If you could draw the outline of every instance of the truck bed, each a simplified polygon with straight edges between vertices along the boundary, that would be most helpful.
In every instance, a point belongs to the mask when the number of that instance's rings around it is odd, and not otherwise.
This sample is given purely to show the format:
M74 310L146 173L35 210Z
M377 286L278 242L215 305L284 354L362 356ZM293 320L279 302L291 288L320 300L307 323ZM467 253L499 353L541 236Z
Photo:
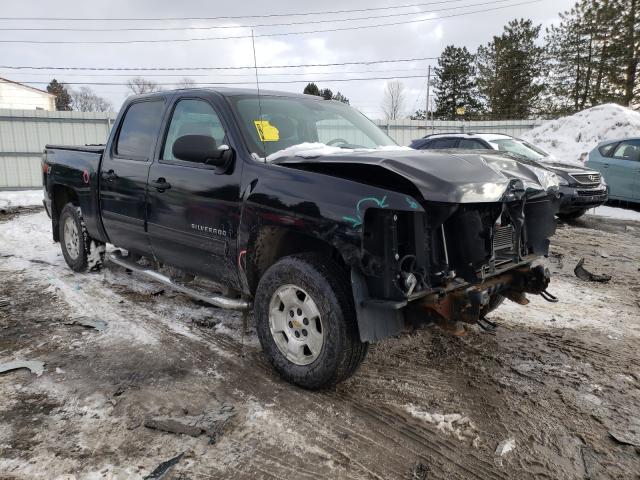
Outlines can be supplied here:
M101 154L104 152L106 145L102 144L74 145L65 145L47 144L44 149L48 150L52 149L59 150L74 151L90 153Z

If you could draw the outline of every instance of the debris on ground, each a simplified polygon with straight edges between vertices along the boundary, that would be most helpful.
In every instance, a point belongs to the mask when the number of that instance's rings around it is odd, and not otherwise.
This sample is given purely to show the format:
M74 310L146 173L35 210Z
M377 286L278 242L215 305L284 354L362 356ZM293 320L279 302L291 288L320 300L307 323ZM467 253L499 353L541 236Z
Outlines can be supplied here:
M412 471L411 480L426 480L428 476L429 470L428 466L421 462L416 462Z
M580 279L585 281L598 282L605 283L610 281L612 277L606 274L594 274L586 270L583 265L585 260L584 258L581 258L577 264L574 270L575 275Z
M162 463L152 472L148 475L144 477L144 480L159 480L165 477L165 476L181 459L184 456L185 452L183 452L178 455Z
M501 457L508 453L509 452L515 449L515 439L513 438L509 438L504 440L497 446L495 453L496 456Z
M144 425L148 428L163 431L170 433L181 434L197 437L204 434L208 436L211 444L215 444L225 431L230 420L235 417L237 412L232 405L223 404L215 409L199 415L171 416L160 416L150 417L145 420Z
M44 362L33 360L15 360L0 365L0 374L19 369L28 369L37 376L41 376L44 371Z
M215 318L210 317L208 318L194 318L193 321L196 325L206 328L212 328L219 324L221 322L220 320Z
M615 428L611 428L608 433L614 440L621 444L630 445L637 447L640 447L640 417L635 417L631 416L625 429L622 425L616 425Z
M94 319L86 317L78 317L74 318L64 324L68 325L77 325L82 326L88 328L92 328L96 330L101 332L106 330L108 324L104 321L99 319Z

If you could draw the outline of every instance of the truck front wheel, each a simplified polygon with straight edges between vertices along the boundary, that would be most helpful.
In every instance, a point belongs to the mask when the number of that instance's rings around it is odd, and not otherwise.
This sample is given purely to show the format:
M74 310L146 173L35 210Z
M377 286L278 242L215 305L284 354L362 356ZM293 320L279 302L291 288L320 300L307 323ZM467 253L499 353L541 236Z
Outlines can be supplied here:
M99 269L102 265L105 249L105 245L101 242L91 239L88 235L85 227L80 208L72 203L65 205L61 212L59 222L59 237L64 258L67 264L73 271L80 272Z
M301 254L283 258L267 270L261 279L255 297L255 315L258 335L263 349L273 366L286 380L305 388L316 389L331 387L352 375L366 355L368 344L360 342L348 276L336 263L326 257L315 254Z

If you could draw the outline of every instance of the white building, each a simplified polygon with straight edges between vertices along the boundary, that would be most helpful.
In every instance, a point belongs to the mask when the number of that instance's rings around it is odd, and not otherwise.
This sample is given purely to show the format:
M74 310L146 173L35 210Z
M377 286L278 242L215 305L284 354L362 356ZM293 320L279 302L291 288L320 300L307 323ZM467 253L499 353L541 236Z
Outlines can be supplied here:
M55 100L55 96L43 90L25 85L0 77L0 109L42 110L51 111L56 111Z

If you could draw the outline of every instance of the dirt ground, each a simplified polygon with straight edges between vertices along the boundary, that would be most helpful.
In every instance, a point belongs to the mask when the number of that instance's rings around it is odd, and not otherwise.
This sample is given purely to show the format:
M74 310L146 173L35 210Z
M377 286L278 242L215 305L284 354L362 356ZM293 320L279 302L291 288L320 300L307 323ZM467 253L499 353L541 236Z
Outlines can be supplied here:
M243 336L240 316L203 305L132 276L111 264L98 273L74 275L64 264L43 211L0 217L0 364L14 360L44 361L44 372L39 376L25 369L0 374L0 479L264 478L269 479L363 478L386 479L565 479L640 478L640 223L588 216L572 225L561 225L553 240L548 265L555 274L550 290L561 299L553 305L536 296L528 307L505 303L490 317L500 325L494 336L473 327L465 338L452 337L434 327L374 345L358 373L331 392L307 392L283 382L271 369L262 354L253 329ZM198 419L198 426L189 436L147 427L149 418ZM614 276L607 285L577 279L572 270L582 256L589 270ZM214 433L205 425L211 413L230 412L227 422L218 423ZM77 324L98 319L100 330ZM172 467L160 464L181 455Z

